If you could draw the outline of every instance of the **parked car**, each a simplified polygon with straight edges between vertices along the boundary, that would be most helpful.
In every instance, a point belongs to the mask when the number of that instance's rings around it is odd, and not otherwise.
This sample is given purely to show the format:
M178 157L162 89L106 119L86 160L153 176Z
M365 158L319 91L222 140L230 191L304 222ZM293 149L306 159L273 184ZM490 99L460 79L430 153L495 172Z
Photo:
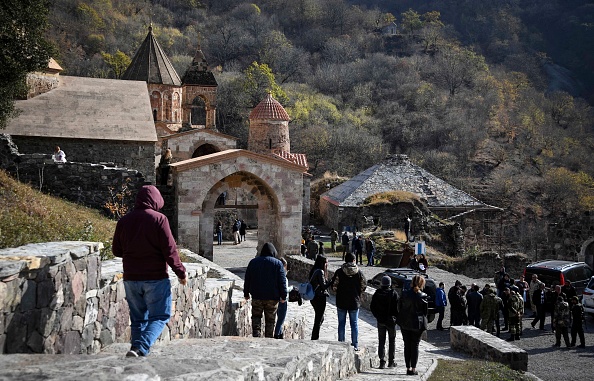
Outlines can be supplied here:
M530 264L524 270L525 279L531 283L532 274L537 274L539 280L545 283L547 288L551 288L557 285L563 286L568 279L575 288L578 296L582 294L592 276L594 275L592 269L584 262L577 262L557 260L548 260Z
M585 312L589 313L593 315L594 315L594 277L593 275L590 279L589 283L584 290L582 294L583 299L582 300Z
M392 283L392 288L396 290L399 295L401 295L402 291L410 289L411 281L414 275L420 275L424 277L426 282L424 291L428 296L428 321L431 322L434 320L436 312L435 301L436 288L437 286L436 282L426 274L424 274L409 268L395 268L393 269L388 269L376 275L368 281L368 286L378 289L381 287L381 279L385 276L390 276Z

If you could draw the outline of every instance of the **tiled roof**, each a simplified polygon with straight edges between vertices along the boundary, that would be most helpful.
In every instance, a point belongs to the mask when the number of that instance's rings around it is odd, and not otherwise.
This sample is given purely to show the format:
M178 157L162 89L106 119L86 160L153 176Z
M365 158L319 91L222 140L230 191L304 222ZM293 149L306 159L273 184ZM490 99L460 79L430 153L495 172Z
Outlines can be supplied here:
M128 141L138 141L157 142L157 136L145 82L66 76L60 76L60 85L56 88L27 100L15 101L15 107L20 113L14 118L10 119L4 132L16 136L21 136Z
M153 34L151 26L145 39L123 75L121 79L128 80L133 80L144 81L148 83L181 86L181 81L171 62L158 43Z
M283 159L302 166L308 168L309 168L307 160L307 156L304 154L300 154L287 152L282 150L274 150L272 153L273 155Z
M290 119L289 115L283 107L278 101L273 98L271 94L268 94L266 98L262 101L254 108L250 114L249 119L252 120L272 120L289 121Z
M185 85L215 86L219 86L212 72L208 69L208 65L205 57L199 45L190 67L186 71L182 79L182 83Z
M360 173L354 177L323 194L322 197L337 205L351 207L360 206L367 197L380 193L394 191L407 191L418 195L427 201L429 208L457 208L472 209L492 208L461 190L440 179L418 166L411 163L406 155L392 155L381 162Z

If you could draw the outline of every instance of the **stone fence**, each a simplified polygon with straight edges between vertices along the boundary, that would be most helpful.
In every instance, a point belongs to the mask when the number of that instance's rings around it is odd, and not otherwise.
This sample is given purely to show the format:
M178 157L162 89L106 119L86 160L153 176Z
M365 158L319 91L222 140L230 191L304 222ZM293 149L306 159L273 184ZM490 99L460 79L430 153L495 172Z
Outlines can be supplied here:
M61 163L54 163L51 154L20 154L8 135L0 134L0 168L4 169L13 177L23 183L27 183L45 193L100 210L106 210L104 206L106 202L111 201L115 193L120 193L123 186L131 191L130 195L123 198L129 207L133 206L135 197L133 193L145 183L145 179L138 171L125 168L118 168L112 163L102 163L98 164L71 162Z
M450 343L452 348L458 350L465 352L476 358L480 358L501 363L506 365L515 370L527 371L528 365L528 353L522 349L473 326L452 326L450 329Z
M127 343L130 337L129 316L122 277L121 259L100 262L101 243L73 241L25 245L20 247L0 250L0 353L28 353L67 354L96 353L113 342ZM239 278L221 268L210 269L213 264L202 257L202 263L185 263L188 277L188 286L181 286L174 275L169 275L172 282L172 315L159 340L164 341L183 338L209 338L226 335L251 336L251 304L243 299L243 292L232 292L242 289L243 284ZM287 319L285 326L287 337L304 339L305 321L303 315Z
M519 276L523 274L525 267L532 262L526 255L518 253L508 253L501 256L495 252L486 252L478 255L469 255L456 260L443 263L436 263L436 266L457 274L462 274L472 278L486 278L493 277L496 272L500 270L503 265L507 271L512 279L519 279Z

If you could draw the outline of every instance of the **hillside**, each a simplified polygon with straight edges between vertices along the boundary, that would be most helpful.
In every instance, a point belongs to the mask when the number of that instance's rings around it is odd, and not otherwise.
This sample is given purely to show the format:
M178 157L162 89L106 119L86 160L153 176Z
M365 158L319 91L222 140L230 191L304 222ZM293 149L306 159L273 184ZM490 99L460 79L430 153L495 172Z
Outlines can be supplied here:
M108 257L111 253L111 243L116 222L101 215L98 211L86 208L42 193L24 184L18 182L1 169L0 171L0 248L15 247L30 243L70 240L77 240L103 242L105 249L102 254Z
M306 153L315 179L328 172L349 178L391 153L405 153L420 166L487 203L505 208L505 236L516 240L525 251L540 238L550 222L594 207L594 168L589 164L594 147L594 111L578 90L582 83L588 97L589 80L583 69L589 65L587 52L574 43L561 46L558 41L592 41L591 31L580 26L588 21L588 2L578 0L570 2L518 0L509 2L459 1L308 0L244 2L240 0L197 1L179 0L55 0L50 11L48 36L60 51L57 59L67 75L118 77L146 35L149 24L181 77L199 44L219 82L216 125L219 131L238 137L240 149L246 146L248 112L270 89L290 114L292 152ZM542 10L557 34L550 33L537 15ZM398 28L397 34L383 34L381 27L394 22Z

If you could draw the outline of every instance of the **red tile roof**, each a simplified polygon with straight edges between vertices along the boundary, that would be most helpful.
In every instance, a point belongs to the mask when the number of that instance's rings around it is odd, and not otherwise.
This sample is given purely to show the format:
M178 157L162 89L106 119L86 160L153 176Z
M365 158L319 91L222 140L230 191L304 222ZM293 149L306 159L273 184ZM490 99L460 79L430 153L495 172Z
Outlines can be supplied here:
M300 165L304 167L309 168L308 165L307 158L305 154L300 154L292 153L281 150L275 150L271 153L275 156L293 163Z
M267 94L269 95L255 107L252 111L249 118L251 120L272 120L289 121L290 119L289 115L280 103L273 98L271 94Z

